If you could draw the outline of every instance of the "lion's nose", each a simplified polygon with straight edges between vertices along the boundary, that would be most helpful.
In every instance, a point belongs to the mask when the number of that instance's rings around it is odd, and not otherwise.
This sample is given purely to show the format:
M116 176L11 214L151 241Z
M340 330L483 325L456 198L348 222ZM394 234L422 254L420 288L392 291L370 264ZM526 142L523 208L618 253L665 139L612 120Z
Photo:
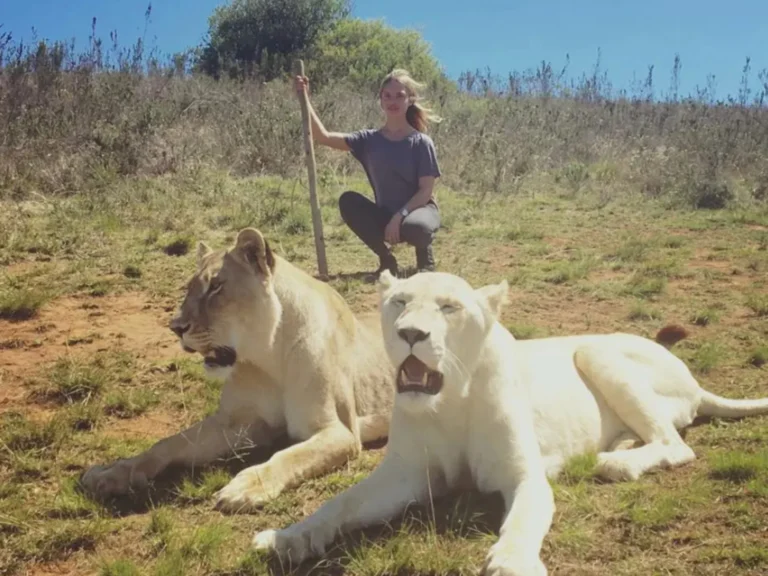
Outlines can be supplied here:
M182 337L184 333L188 331L190 327L190 323L184 324L186 325L173 324L172 323L170 327L173 332L180 338Z
M425 340L429 337L429 333L418 329L410 328L408 329L401 329L397 332L400 338L404 340L412 346L416 343Z

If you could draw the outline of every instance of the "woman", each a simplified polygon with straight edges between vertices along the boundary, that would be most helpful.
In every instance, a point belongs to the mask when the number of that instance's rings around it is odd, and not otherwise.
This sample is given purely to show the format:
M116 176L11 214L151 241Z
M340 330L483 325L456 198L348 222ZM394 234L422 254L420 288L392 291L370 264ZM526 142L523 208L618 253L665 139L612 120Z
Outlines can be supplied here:
M441 175L433 142L424 132L430 120L440 120L418 102L417 90L423 86L411 78L406 70L395 69L383 79L379 91L380 105L386 116L386 123L379 129L363 129L350 133L328 132L310 104L309 109L314 140L319 144L343 151L350 151L362 165L374 192L375 203L356 191L343 192L339 200L339 207L342 218L349 228L379 257L380 265L374 274L378 276L386 268L396 276L398 272L397 262L389 247L403 241L415 247L418 272L435 269L432 247L433 236L440 226L440 215L433 193L434 181ZM308 79L304 76L296 76L295 88L300 93L308 88Z

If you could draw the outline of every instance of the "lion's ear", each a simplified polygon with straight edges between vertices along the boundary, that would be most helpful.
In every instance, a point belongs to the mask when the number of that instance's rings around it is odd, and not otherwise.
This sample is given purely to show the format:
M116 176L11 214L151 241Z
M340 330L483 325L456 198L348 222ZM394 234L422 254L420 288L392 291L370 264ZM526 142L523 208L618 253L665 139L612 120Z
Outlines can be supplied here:
M203 261L207 256L211 254L213 250L203 241L200 241L198 244L196 257L197 263L198 268L202 267Z
M235 245L235 250L241 257L264 275L270 276L274 270L275 266L275 258L270 246L260 231L253 228L246 228L241 230L238 234Z
M508 283L506 279L497 284L492 284L484 286L475 290L478 297L489 309L497 319L500 317L503 306L508 302Z
M387 269L385 270L381 272L378 279L379 293L383 294L391 289L399 280Z

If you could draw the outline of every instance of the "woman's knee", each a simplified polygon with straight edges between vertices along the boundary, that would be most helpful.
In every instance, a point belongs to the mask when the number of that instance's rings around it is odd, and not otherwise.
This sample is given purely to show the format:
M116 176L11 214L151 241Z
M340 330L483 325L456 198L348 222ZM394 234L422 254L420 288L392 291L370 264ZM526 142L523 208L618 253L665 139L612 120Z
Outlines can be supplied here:
M351 210L353 210L356 205L359 205L359 194L353 191L344 191L340 196L338 201L339 210L343 218L347 214L349 214Z
M407 243L417 247L425 247L432 243L435 234L438 229L430 222L425 220L419 219L410 220L406 219L401 226L401 236Z

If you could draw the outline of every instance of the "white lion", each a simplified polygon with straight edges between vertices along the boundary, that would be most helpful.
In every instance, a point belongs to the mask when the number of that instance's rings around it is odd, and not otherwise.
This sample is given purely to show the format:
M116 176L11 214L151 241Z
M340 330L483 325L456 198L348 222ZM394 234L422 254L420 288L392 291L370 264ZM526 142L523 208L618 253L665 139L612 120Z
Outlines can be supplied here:
M394 393L391 382L396 372L386 356L377 316L357 318L340 295L329 285L315 279L274 253L260 231L248 227L240 231L234 246L215 252L202 242L199 247L197 271L188 284L180 312L170 323L185 350L202 354L207 372L224 380L218 411L184 431L163 439L142 453L106 466L92 466L81 479L85 488L98 495L120 495L135 487L141 488L171 465L190 467L206 465L237 450L270 445L280 436L288 436L295 444L276 452L267 462L241 470L217 495L217 507L231 511L255 508L307 479L329 472L357 455L364 443L386 438Z
M469 480L481 491L500 491L507 507L499 538L487 555L483 573L491 575L543 576L548 572L540 558L541 545L551 525L555 505L548 477L554 477L571 456L597 451L598 473L612 480L633 479L654 468L678 466L696 459L693 450L684 443L677 430L690 424L697 414L729 417L768 413L768 400L728 400L702 390L684 363L655 341L629 334L584 335L516 341L498 320L508 289L506 281L474 290L461 278L444 273L424 273L399 281L386 272L380 277L381 319L387 353L398 372L388 448L380 465L366 478L320 507L313 515L282 530L256 533L252 544L258 549L269 549L296 562L323 553L338 532L388 520L412 502L421 503Z

